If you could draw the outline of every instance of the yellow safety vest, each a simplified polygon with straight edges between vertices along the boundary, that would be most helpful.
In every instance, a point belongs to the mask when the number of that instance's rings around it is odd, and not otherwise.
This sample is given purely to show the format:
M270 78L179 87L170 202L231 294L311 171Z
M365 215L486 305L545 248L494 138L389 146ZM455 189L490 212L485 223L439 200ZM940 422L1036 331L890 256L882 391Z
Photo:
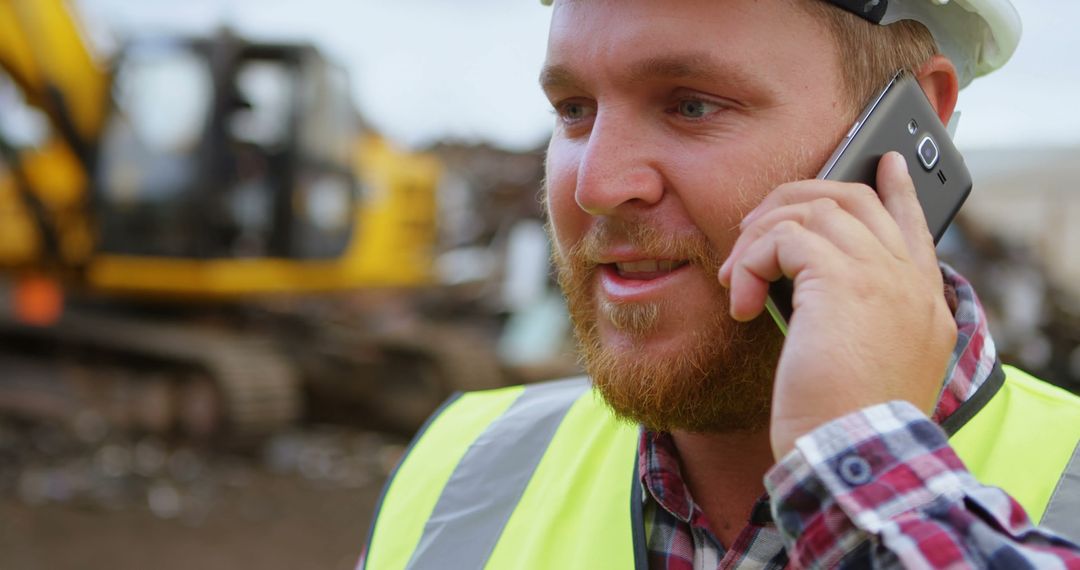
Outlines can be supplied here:
M369 536L365 567L374 570L465 568L623 569L647 567L641 493L637 470L638 427L615 419L584 378L467 394L452 399L428 421L388 483ZM1025 508L1032 520L1080 543L1080 399L1011 367L997 367L989 380L942 425L959 456L982 483L1002 487Z

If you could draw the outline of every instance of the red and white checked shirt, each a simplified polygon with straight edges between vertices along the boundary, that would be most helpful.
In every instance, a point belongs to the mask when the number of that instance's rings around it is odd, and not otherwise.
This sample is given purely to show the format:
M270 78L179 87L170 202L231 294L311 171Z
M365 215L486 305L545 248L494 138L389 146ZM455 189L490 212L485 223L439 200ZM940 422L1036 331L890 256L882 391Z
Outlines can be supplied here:
M959 338L940 401L931 420L908 402L892 402L867 408L832 421L799 439L795 448L765 475L766 491L733 544L726 550L709 529L705 514L694 501L682 479L677 452L670 434L642 431L639 453L649 564L653 570L710 570L721 568L931 568L1080 569L1080 548L1034 526L1018 503L1000 489L981 485L963 466L937 425L955 411L989 377L997 356L981 306L969 283L944 264L943 275L956 291L955 317L959 330Z

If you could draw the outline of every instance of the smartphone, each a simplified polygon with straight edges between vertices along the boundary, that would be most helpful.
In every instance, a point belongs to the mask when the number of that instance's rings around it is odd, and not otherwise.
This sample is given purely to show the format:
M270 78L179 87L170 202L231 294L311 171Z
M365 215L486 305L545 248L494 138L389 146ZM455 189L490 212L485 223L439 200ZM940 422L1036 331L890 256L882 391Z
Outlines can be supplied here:
M875 188L878 164L883 155L890 151L897 151L904 155L931 233L936 244L970 193L972 186L971 176L962 157L955 147L947 128L943 125L916 79L909 73L901 70L865 108L818 175L818 179L862 183ZM785 334L792 311L793 282L785 278L771 284L766 305L771 316Z

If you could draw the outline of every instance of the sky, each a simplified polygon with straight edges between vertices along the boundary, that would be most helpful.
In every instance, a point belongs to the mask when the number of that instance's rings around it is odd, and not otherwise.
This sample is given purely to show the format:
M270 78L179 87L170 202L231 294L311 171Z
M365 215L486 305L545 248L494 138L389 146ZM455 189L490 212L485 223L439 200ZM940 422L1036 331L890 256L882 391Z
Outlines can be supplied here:
M554 117L535 80L544 56L550 9L533 0L187 0L75 0L103 51L127 33L183 32L207 33L224 24L251 38L309 40L350 71L357 104L367 121L394 140L406 146L422 147L442 139L489 143L516 151L541 146L550 133ZM977 80L961 94L959 108L963 113L956 144L962 148L1043 147L1080 147L1080 35L1072 31L1080 17L1080 3L1057 0L1012 0L1024 20L1025 34L1012 61L997 73Z

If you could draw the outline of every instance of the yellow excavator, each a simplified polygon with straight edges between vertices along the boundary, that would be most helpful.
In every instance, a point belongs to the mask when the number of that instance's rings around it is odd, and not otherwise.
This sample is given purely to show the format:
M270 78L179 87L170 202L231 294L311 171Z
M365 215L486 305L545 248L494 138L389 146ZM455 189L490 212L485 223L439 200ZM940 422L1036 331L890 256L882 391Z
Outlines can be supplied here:
M95 59L71 10L62 0L0 0L0 269L9 283L0 313L0 407L62 417L86 408L121 426L162 432L259 434L288 425L304 413L304 399L345 414L365 413L394 428L412 429L450 390L498 385L500 376L495 358L454 325L431 327L406 317L415 292L431 290L436 233L436 196L441 164L432 156L402 152L362 126L351 100L346 73L309 45L244 41L225 30L209 38L158 37L129 41L108 64Z

